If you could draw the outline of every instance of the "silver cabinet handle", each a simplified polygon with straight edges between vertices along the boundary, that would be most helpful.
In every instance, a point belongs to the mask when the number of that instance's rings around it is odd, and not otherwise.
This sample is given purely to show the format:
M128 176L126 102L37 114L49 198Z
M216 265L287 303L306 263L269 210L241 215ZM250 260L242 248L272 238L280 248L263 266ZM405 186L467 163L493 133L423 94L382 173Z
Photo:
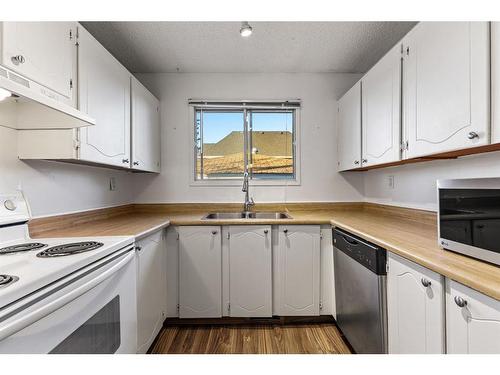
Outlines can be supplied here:
M135 161L134 160L133 165L137 165L138 167L139 163L140 162Z
M129 159L122 159L122 163L129 163Z
M16 65L23 64L25 61L25 59L23 55L18 55L11 57L11 61Z
M268 234L268 229L265 229L264 232L264 234Z
M475 138L479 138L479 137L478 133L472 131L470 132L469 132L467 136L469 140L470 139L471 140Z
M211 234L214 235L215 235L219 232L216 230L212 230Z
M458 307L462 308L466 306L467 306L467 301L461 297L460 296L456 296L455 295L454 300L457 306L460 306Z
M355 160L354 163L355 165L359 165L360 161L359 163L359 160Z
M431 281L427 279L423 278L421 280L422 285L427 288L427 287L431 286Z

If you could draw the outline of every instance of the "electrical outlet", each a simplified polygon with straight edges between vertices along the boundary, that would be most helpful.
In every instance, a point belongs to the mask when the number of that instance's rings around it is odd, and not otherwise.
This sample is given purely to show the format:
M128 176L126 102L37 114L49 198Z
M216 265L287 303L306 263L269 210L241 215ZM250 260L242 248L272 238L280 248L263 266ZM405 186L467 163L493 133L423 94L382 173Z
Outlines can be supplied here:
M390 189L394 189L394 177L393 175L389 175L388 177L387 175L387 185L389 188Z
M109 190L112 191L116 191L116 181L115 177L110 177L109 182Z

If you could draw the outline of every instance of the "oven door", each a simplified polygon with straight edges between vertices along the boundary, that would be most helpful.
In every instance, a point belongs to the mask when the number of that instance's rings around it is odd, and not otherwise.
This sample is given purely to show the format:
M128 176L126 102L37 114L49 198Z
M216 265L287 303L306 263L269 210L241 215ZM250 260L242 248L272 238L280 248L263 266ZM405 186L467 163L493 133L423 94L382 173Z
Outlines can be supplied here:
M91 354L136 353L136 273L135 256L133 247L119 251L52 285L10 307L0 315L0 353L46 353L69 354Z

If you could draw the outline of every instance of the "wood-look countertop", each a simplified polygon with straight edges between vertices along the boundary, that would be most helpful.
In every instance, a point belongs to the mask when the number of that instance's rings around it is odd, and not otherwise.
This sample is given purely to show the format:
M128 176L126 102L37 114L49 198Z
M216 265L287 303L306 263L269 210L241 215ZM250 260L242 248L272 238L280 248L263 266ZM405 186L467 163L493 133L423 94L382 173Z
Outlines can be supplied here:
M375 212L356 211L358 212L336 212L331 221L332 225L346 230L405 258L415 262L440 274L481 292L500 301L500 267L449 251L441 249L438 245L436 224L432 225L411 220L405 220L397 217L383 216Z
M78 237L107 236L134 236L136 240L143 238L161 229L169 226L170 222L166 214L127 213L122 215L83 222L67 226L57 225L47 230L39 231L30 227L31 238L45 238Z
M87 214L77 214L33 220L30 224L30 230L33 238L86 236L131 235L138 239L169 225L210 225L271 224L291 225L298 224L327 224L347 230L390 251L496 299L500 301L500 267L448 251L442 250L437 244L437 229L435 213L424 211L396 208L371 204L354 203L350 204L296 204L260 206L255 209L286 211L293 218L274 220L239 219L229 220L205 220L201 219L209 212L238 210L240 205L219 205L213 204L191 205L131 205L120 208L97 210Z

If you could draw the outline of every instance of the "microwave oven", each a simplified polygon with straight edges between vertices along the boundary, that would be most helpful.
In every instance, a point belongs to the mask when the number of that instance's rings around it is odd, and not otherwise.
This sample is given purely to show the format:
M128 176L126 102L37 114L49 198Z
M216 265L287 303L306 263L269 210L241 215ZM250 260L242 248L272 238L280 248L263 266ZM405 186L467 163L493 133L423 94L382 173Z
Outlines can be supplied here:
M439 245L443 248L475 258L500 265L500 178L480 178L472 179L437 180L438 201L438 237Z

